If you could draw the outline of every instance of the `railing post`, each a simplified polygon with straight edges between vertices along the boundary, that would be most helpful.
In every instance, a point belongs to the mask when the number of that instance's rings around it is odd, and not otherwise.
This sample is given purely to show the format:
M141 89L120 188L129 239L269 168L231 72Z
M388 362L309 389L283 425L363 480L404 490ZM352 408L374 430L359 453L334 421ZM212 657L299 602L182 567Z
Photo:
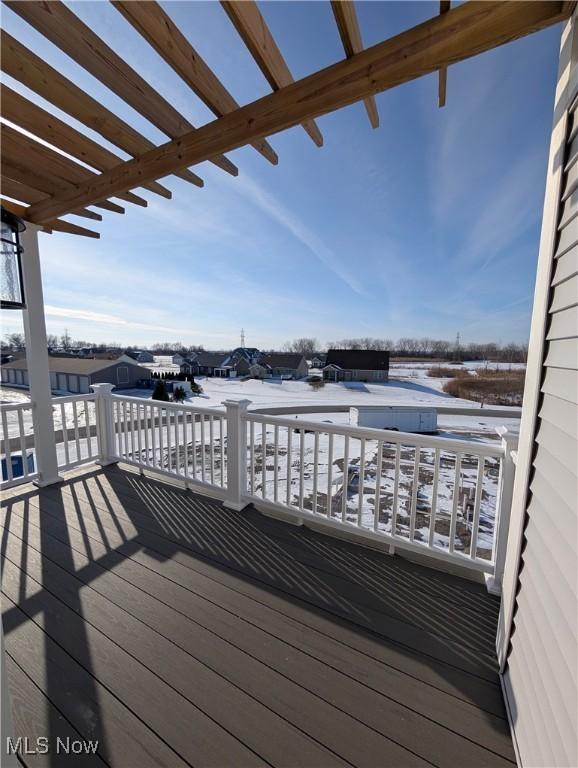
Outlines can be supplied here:
M486 577L486 584L488 591L492 594L500 595L501 591L507 548L515 472L515 462L512 454L517 447L518 436L508 431L506 427L500 427L495 430L501 437L502 447L504 452L501 463L497 494L496 517L496 528L493 557L494 561L494 573Z
M42 487L62 481L58 473L58 462L55 435L45 317L38 240L38 227L26 222L26 229L21 235L21 243L23 247L22 262L22 275L26 308L22 311L26 349L26 365L28 373L34 435L34 450L38 477L34 484Z
M226 409L227 437L227 496L223 504L227 507L236 511L242 510L248 504L241 499L246 494L247 484L247 434L246 421L242 418L251 402L247 400L235 401L227 400L222 402Z
M110 382L91 385L96 395L95 399L96 419L98 442L98 451L99 457L96 463L101 466L106 466L118 462L116 455L114 437L114 422L112 406L112 391L114 387Z

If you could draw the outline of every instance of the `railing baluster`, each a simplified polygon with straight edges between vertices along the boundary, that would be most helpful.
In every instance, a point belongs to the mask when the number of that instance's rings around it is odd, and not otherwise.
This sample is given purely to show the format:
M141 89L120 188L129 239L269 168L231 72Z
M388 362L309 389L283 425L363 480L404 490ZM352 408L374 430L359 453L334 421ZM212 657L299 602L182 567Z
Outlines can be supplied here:
M164 417L163 413L164 409L160 404L158 407L158 418L159 430L158 434L159 440L159 463L158 465L160 469L164 469Z
M327 501L326 514L328 518L331 517L332 505L332 481L333 459L333 441L334 443L333 433L329 433L328 448L328 466L327 489Z
M141 411L141 404L139 403L135 405L136 419L135 417L136 425L137 445L138 457L138 461L141 465L143 463L142 450L142 445L143 441L142 436ZM135 422L133 422L133 427L134 429Z
M124 456L128 459L129 450L128 445L128 432L127 409L127 405L125 401L123 401L122 406L123 435L124 437Z
M287 478L286 497L287 505L291 506L292 497L291 488L292 460L292 426L287 426Z
M396 447L395 461L394 478L394 488L392 512L391 532L391 536L394 537L397 535L397 520L399 496L400 471L401 451L401 444L397 442Z
M205 414L201 414L200 421L200 434L201 450L200 454L201 462L201 478L202 482L205 482Z
M18 429L20 441L20 445L23 471L23 476L28 477L29 473L26 446L22 408L17 411L18 417ZM5 442L10 442L7 439L7 430L4 431L5 438Z
M347 516L348 489L349 479L349 436L346 434L344 441L343 473L342 494L342 501L341 499L342 508L341 512L342 522L347 522Z
M378 532L379 526L379 519L381 500L381 481L383 457L383 442L378 440L377 451L378 451L376 465L376 478L375 491L374 514L374 530Z
M196 431L197 416L192 413L191 428L192 457L192 466L193 478L197 480L197 429Z
M184 475L187 480L189 476L189 462L188 439L188 416L187 411L183 410L182 413L182 433L183 459L183 463Z
M158 467L157 456L157 412L158 410L156 405L151 404L150 408L151 414L151 421L152 425L151 438L152 460L152 467Z
M214 484L214 422L213 424L214 418L211 414L209 417L209 429L210 451L210 480L211 484Z
M166 431L167 453L167 464L166 469L170 472L173 464L172 447L172 438L171 434L172 420L172 412L169 408L165 408L166 420Z
M181 475L180 450L179 420L179 410L175 408L174 413L174 430L175 452L175 470L177 475Z
M457 516L459 500L460 479L461 473L461 453L456 453L455 468L455 478L452 503L452 507L449 537L449 549L450 553L454 552L456 528L457 526Z
M300 457L299 492L299 507L302 511L304 507L304 430L300 429L299 433L300 447L299 446Z
M149 442L149 424L151 425L151 429L154 429L154 425L152 423L152 419L149 420L148 412L150 411L148 404L143 403L143 411L144 433L145 464L150 467Z
M250 481L251 495L255 496L255 427L255 423L251 419L250 424L250 438L249 436L250 444Z
M68 442L68 432L66 422L65 407L63 403L60 403L61 418L62 426L62 431L64 447L65 457L65 465L68 465L70 462L69 447Z
M278 503L278 462L279 432L279 428L277 424L274 427L274 490L273 488L274 496L274 501Z
M365 465L365 456L366 442L364 437L360 441L360 462L359 469L358 492L358 500L357 523L358 527L362 525L363 513L363 508Z
M76 401L72 401L73 424L74 428L75 442L76 457L76 461L80 461L81 457L80 442L79 430L78 419L78 414Z
M478 466L473 516L472 523L470 550L470 558L475 560L477 556L477 544L482 494L483 488L483 484L485 461L484 456L478 456ZM494 530L493 536L496 537L496 530ZM494 529L496 521L494 519Z
M430 548L434 546L435 525L436 519L437 497L438 482L439 480L440 454L440 449L436 447L434 454L434 467L432 491L432 498L430 510L430 522L429 539L428 543Z
M224 435L224 418L220 416L219 421L219 433L220 455L220 486L222 489L225 485L224 479L225 465Z
M267 444L266 433L266 424L262 422L261 429L261 438L262 460L262 498L266 499L267 494L266 491L266 483L267 479L266 470L266 448Z
M87 452L88 458L93 458L92 442L91 433L90 414L90 410L89 406L92 401L84 401L84 414L85 418L86 440Z
M410 518L409 537L410 541L414 541L417 506L417 497L419 481L419 473L421 453L421 449L419 446L415 446L414 453L415 453L414 462L414 466L412 482L412 489L410 513Z
M319 455L319 432L315 430L314 437L313 468L313 500L312 509L313 513L317 513L318 501L318 477Z
M13 480L12 460L12 453L10 447L10 442L7 419L7 415L5 409L2 412L2 422L4 441L5 459L6 467L7 481L10 482Z

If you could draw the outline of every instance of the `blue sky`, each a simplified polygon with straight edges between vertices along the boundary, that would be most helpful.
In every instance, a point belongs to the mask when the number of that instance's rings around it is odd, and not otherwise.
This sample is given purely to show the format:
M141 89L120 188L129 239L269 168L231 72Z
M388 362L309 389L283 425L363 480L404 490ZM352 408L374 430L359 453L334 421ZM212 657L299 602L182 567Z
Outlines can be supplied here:
M437 76L429 76L376 96L382 126L373 131L361 103L317 120L326 144L319 150L300 126L269 138L280 159L276 168L250 147L229 154L241 171L235 179L207 162L195 168L206 184L202 190L173 177L164 181L174 194L171 202L146 192L148 209L127 205L125 216L105 214L99 241L62 235L40 235L48 332L61 334L66 327L75 338L142 344L175 340L220 348L236 344L243 326L249 344L267 349L299 336L315 336L322 342L353 336L454 338L458 330L466 341L525 341L528 337L560 34L558 26L449 68L447 107L437 108ZM270 88L217 2L166 2L164 7L241 105L268 93ZM344 57L329 2L260 2L260 7L296 80ZM198 127L214 117L108 2L74 2L69 6ZM167 138L4 6L1 23L8 31L157 144ZM358 16L366 47L437 14L438 2L357 2ZM2 312L4 331L18 328L20 312ZM44 101L8 77L8 84L44 106ZM112 149L112 145L83 127L84 131Z

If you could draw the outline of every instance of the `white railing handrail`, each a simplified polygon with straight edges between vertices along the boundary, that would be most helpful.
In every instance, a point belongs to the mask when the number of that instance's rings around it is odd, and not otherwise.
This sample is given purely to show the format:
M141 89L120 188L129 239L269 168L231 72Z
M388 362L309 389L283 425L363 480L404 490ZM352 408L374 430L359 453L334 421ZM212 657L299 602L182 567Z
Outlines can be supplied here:
M53 404L67 403L78 402L90 401L95 399L95 393L82 393L80 394L69 395L63 396L57 396L52 398Z
M184 411L206 415L211 415L217 417L223 417L224 413L224 409L219 407L208 407L198 406L187 403L178 403L170 401L155 400L150 398L142 398L114 393L110 396L115 400L120 400L125 402L162 408L167 410Z
M454 439L430 435L404 432L400 431L332 424L327 422L319 422L260 414L252 412L245 412L242 417L245 421L276 426L291 427L295 429L351 437L359 439L369 439L383 442L428 448L438 448L452 452L500 458L504 456L504 449L502 445Z
M8 403L4 403L0 405L0 414L2 413L13 412L21 410L28 410L32 408L32 401L24 401L26 402Z

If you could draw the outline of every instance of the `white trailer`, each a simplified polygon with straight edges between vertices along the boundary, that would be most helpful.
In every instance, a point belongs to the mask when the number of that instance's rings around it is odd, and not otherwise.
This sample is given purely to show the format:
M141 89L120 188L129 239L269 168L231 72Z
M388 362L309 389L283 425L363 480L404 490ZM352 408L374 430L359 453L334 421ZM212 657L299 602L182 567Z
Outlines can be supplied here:
M418 433L432 433L437 431L437 413L435 408L424 408L405 406L361 406L350 408L350 424L358 426Z

